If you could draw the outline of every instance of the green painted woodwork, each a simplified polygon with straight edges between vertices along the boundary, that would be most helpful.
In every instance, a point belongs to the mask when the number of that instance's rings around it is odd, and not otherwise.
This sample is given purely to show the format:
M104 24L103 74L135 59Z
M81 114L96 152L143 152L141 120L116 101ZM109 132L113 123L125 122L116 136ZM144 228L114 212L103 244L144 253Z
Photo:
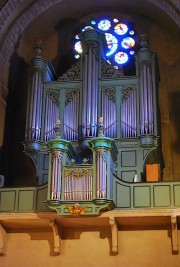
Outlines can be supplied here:
M172 202L171 195L171 190L170 192L171 188L170 185L163 184L165 185L157 185L159 186L154 185L153 187L154 199L154 203L153 203L155 207L164 207L171 206L171 200Z
M106 211L114 208L115 206L113 200L109 198L112 196L112 179L109 178L112 177L112 172L110 169L111 165L110 162L112 157L114 161L117 159L117 149L113 139L102 136L94 137L90 141L86 141L90 143L93 156L93 164L82 164L68 165L66 160L63 160L61 165L62 169L61 188L61 197L55 199L51 197L51 187L52 171L53 173L52 167L52 163L53 153L60 151L63 153L62 158L66 158L69 153L69 158L73 158L71 157L76 155L70 142L61 138L55 138L47 142L49 149L50 156L49 159L49 171L48 190L48 194L46 204L50 209L55 210L58 214L65 215L70 215L66 205L71 205L75 202L81 203L82 206L88 206L88 211L87 209L86 214L97 214L101 211ZM69 170L74 172L80 169L83 173L83 170L92 170L92 199L84 201L78 200L74 201L69 201L65 199L65 172ZM106 192L106 198L96 198L97 184L96 163L96 151L100 149L101 150L106 150L107 154L107 184L108 184ZM68 151L74 151L74 154Z
M149 207L150 205L151 198L150 197L150 188L148 186L140 187L142 186L137 186L133 188L133 197L134 207L139 208L144 207L142 208L146 207Z
M176 208L180 207L180 182L159 182L133 183L125 182L115 177L114 186L114 191L116 192L114 200L117 209L123 209L150 208L152 209L157 208Z
M175 206L180 206L180 185L176 184L178 185L174 184L173 187L172 198L174 198L173 201Z
M18 195L18 211L22 212L25 211L29 211L27 210L31 211L35 209L35 202L34 204L35 198L35 190L31 190L27 189L29 190L19 190Z
M130 183L122 181L114 177L113 186L116 193L113 197L113 202L110 200L106 200L101 202L97 200L91 201L79 201L80 206L88 206L88 209L85 215L97 214L101 211L106 211L113 208L122 210L125 209L147 209L170 208L180 208L180 181L172 182L162 182L140 183ZM0 212L39 212L50 211L45 204L47 204L47 183L46 185L37 187L25 188L0 188ZM52 208L60 214L66 215L70 215L66 206L68 204L72 206L74 202L70 201L65 203L61 203L61 206L55 206ZM49 206L53 205L53 203L49 202Z
M118 204L118 207L125 208L130 208L131 206L131 189L130 187L125 185L126 184L122 185L121 185L117 183L115 183L115 189L116 193L115 197L117 197L113 200Z
M116 175L122 179L124 181L129 182L133 182L135 174L137 174L139 183L141 181L145 181L145 164L149 163L150 164L157 163L161 164L160 163L159 149L157 145L150 146L149 145L147 150L147 146L140 146L139 141L135 138L130 140L128 139L125 140L121 139L116 139L115 142L116 145L118 150L117 159L117 164L115 167L115 171Z
M16 190L12 189L2 189L4 190L0 190L0 211L2 212L6 211L7 212L12 212L14 211L16 207L15 208L16 204Z
M79 204L81 208L86 207L88 207L84 214L85 215L97 215L101 212L103 212L114 209L115 207L114 202L111 200L101 200L101 202L98 198L98 200L90 201L78 201L78 205ZM71 215L67 207L67 205L68 205L72 207L75 203L74 201L70 201L62 202L58 201L48 200L49 201L45 202L48 208L55 211L60 215Z
M47 183L46 185L37 187L33 187L9 188L1 188L0 191L0 212L27 212L44 211L48 211L48 209L44 203L45 200L46 202L47 196Z

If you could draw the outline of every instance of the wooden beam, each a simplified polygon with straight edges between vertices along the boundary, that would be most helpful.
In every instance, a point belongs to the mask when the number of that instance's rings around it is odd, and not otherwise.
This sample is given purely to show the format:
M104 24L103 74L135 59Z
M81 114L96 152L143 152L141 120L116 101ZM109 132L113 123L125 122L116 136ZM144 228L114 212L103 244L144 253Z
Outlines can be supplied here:
M7 239L7 235L5 230L1 224L0 225L0 256L6 255L5 254L6 245Z
M113 255L117 255L118 253L118 230L115 218L113 217L109 217L109 222L111 226L112 242L112 253Z
M56 225L55 221L50 221L50 225L52 228L53 232L54 248L54 252L57 256L58 255L61 253L61 239L59 233L57 223Z
M172 235L172 251L174 254L178 254L178 232L177 221L177 217L176 215L172 215L171 218Z

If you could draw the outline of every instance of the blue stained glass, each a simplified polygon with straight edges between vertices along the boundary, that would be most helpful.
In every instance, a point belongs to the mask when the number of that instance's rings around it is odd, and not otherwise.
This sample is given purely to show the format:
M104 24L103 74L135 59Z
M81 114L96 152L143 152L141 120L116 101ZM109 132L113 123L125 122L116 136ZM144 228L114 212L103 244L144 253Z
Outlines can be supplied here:
M98 28L103 31L105 31L109 30L111 26L111 22L109 20L105 19L101 20L100 20L98 24Z
M83 28L82 31L82 32L94 29L92 26L87 26Z
M132 58L135 53L135 48L136 44L134 39L132 37L135 33L133 29L129 26L121 22L116 18L112 19L112 20L105 18L98 21L92 20L90 24L91 24L91 26L87 26L82 29L82 32L94 29L96 29L100 32L104 32L107 44L106 58L108 63L112 64L115 68L119 68L117 67L124 64L131 58ZM74 48L76 52L75 58L79 58L81 53L82 53L82 45L80 40L76 42ZM75 36L76 40L80 39L78 35Z
M95 25L96 23L95 19L94 21L93 19L91 22L92 25Z
M135 54L135 51L131 50L133 51L130 51L130 54L133 55Z
M109 33L105 33L107 45L109 50L106 54L106 56L110 56L111 55L117 50L118 46L118 41L116 37Z
M76 53L75 57L76 59L80 58L80 55L77 55Z
M118 52L117 55L116 53L114 58L117 64L123 64L127 62L128 60L128 55L126 53L122 52Z
M120 24L117 24L114 28L115 33L119 35L125 35L123 34L127 33L128 29L127 25L122 23L118 23Z
M115 17L113 20L114 23L117 23L118 21L117 17L116 19Z
M126 49L130 49L130 48L134 47L135 43L134 39L130 37L127 37L123 39L121 43L122 47Z
M75 49L78 53L82 53L82 46L81 41L77 41L79 42L76 42L74 47Z

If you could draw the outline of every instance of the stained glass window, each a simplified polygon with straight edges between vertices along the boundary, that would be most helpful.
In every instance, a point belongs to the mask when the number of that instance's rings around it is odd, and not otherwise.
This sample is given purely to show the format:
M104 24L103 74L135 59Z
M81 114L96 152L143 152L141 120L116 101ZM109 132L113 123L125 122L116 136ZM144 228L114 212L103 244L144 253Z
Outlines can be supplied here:
M134 56L135 51L136 47L135 36L135 32L132 26L120 21L116 18L112 19L106 18L104 18L97 21L96 20L92 20L89 26L84 27L81 31L85 31L93 29L99 30L101 32L105 34L106 41L107 43L106 60L116 68L120 67L121 66L131 60ZM82 41L78 40L78 36L76 36L76 42L74 48L76 52L76 53L75 57L78 58L82 52L82 47L81 42Z

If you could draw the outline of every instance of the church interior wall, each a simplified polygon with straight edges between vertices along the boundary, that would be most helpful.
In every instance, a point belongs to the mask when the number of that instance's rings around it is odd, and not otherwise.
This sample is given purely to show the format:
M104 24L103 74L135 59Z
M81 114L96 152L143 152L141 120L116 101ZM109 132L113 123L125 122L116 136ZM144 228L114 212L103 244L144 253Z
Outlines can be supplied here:
M171 250L171 239L168 230L139 230L124 231L120 230L118 233L119 245L119 250L118 255L115 256L111 255L110 249L111 237L110 233L107 229L95 230L90 229L85 232L80 228L75 229L67 228L62 231L61 255L53 255L52 249L53 245L53 239L50 232L36 232L10 233L7 234L8 242L6 249L6 256L1 258L1 263L3 267L15 266L13 267L26 266L28 267L33 266L46 266L50 267L58 265L63 267L70 266L84 266L91 267L102 266L106 267L111 266L122 266L135 267L144 266L149 267L153 266L164 267L177 267L180 260L180 255L172 255Z

